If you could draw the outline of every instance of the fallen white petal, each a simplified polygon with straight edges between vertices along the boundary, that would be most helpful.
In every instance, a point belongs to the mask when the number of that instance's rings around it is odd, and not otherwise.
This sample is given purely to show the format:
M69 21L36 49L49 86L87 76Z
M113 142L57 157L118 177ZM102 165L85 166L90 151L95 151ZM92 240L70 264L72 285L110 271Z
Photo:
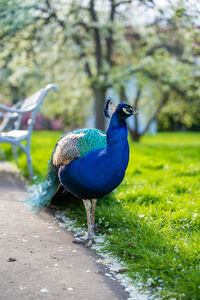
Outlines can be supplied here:
M48 293L48 290L43 288L43 289L40 290L40 292L44 294Z

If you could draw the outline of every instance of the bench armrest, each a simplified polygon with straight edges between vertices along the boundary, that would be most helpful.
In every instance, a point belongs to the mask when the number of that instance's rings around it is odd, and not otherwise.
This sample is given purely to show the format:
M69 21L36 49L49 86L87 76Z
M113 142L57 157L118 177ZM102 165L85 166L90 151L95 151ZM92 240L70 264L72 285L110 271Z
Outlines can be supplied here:
M33 109L30 109L26 110L14 108L5 106L1 104L0 105L0 109L5 111L8 112L14 113L23 114L33 111Z

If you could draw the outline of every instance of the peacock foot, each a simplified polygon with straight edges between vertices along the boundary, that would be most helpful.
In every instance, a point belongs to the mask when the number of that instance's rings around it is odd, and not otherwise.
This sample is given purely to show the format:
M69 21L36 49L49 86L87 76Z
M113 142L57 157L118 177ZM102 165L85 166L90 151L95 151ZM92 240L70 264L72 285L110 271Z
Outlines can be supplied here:
M97 242L94 241L96 240L90 239L84 240L78 239L74 239L76 240L71 241L75 244L83 245L89 248L90 247Z
M74 244L83 245L87 244L86 243L86 241L84 240L78 239L76 239L72 241Z
M89 239L91 240L87 240L86 248L87 246L88 248L92 246L92 245L96 243L94 239Z

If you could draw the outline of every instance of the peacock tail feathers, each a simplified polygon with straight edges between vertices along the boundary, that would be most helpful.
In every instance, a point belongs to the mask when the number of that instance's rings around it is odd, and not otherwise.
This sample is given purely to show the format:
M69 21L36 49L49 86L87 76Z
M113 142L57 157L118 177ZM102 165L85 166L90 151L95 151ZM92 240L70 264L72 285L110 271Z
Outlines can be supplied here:
M43 208L49 204L52 198L56 192L60 184L58 176L58 169L57 167L53 165L53 161L51 156L51 160L49 162L48 170L46 179L42 182L37 184L32 185L30 189L29 190L29 194L28 199L26 203L29 208L34 211L39 211Z

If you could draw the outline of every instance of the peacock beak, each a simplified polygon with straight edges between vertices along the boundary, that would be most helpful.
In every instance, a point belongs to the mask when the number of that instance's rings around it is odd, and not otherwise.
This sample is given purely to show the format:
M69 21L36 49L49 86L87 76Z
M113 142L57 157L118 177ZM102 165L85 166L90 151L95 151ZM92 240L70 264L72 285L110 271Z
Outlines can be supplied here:
M139 115L140 113L134 109L133 110L132 115Z

